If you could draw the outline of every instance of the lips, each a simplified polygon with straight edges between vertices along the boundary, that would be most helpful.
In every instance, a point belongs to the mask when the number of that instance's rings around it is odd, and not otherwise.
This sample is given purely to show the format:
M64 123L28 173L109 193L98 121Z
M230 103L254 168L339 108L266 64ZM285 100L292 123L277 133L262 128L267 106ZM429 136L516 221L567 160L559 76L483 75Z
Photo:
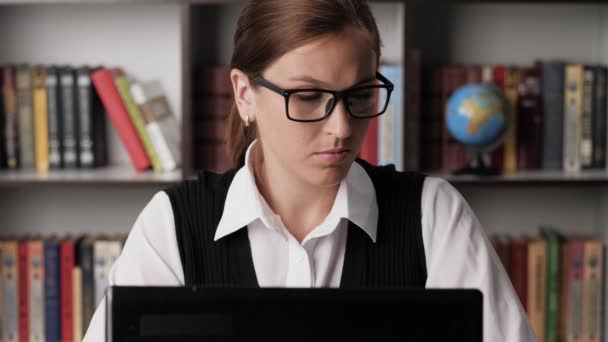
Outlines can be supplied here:
M344 161L349 153L350 153L350 150L342 148L336 148L334 149L327 150L320 152L316 153L316 155L324 161L329 164L338 164Z
M320 154L329 153L342 153L351 151L345 148L335 148L333 149L327 150L319 152L316 152Z

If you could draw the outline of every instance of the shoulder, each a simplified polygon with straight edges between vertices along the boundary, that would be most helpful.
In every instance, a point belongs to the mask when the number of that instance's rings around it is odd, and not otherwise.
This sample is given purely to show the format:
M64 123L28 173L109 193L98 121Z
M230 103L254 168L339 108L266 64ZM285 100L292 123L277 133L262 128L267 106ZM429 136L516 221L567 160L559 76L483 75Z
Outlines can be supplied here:
M176 201L185 197L190 197L198 194L199 196L211 193L223 192L226 191L233 179L237 171L235 168L221 173L209 171L201 171L194 177L190 179L184 180L162 190L167 196L171 203L175 204Z
M421 201L422 225L425 243L435 243L441 240L450 240L457 236L469 238L479 230L481 230L481 226L476 216L464 197L450 182L442 178L429 176L425 178Z
M144 208L137 219L134 229L139 229L143 235L149 242L150 244L160 246L166 244L167 241L175 240L174 221L173 211L169 197L164 191L159 191L151 199Z

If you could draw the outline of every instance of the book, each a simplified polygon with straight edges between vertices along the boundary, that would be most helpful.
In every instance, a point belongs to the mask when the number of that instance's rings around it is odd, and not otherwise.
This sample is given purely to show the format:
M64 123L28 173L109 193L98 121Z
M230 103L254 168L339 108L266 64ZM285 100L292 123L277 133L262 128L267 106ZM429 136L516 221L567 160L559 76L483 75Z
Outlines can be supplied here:
M44 172L49 170L49 143L48 100L46 86L46 71L44 67L35 67L33 74L33 83L34 87L33 94L34 121L35 137L35 163L37 171Z
M606 103L607 99L607 93L606 89L608 80L608 68L604 66L596 66L594 70L593 110L592 119L592 143L593 147L592 156L592 168L601 169L606 168L607 122L607 107Z
M547 170L561 170L563 167L563 151L564 109L564 88L565 66L563 62L548 62L541 62L542 74L542 105L544 118L543 122L542 149L542 169Z
M568 64L565 69L564 96L564 121L563 162L563 169L567 172L577 172L581 170L581 160L580 151L582 130L583 94L583 79L584 69L583 65L577 64Z
M27 241L29 276L29 289L29 333L30 341L34 341L39 342L46 341L45 332L45 309L44 302L45 296L44 260L44 245L41 239Z
M181 163L179 124L169 105L161 84L157 79L143 83L135 82L131 85L131 91L134 100L139 108L144 120L146 129L152 143L153 147L156 152L163 171L170 171L176 169ZM218 134L225 132L225 127L216 127L215 129ZM223 122L223 120L213 120L216 121Z
M146 123L138 106L131 93L129 80L121 68L112 68L112 74L116 87L129 114L131 120L141 141L154 170L157 172L161 172L162 168L156 151L146 128Z
M100 97L110 119L130 157L133 167L139 172L149 168L151 164L127 110L116 87L110 70L106 68L102 68L95 71L90 75L95 88Z
M79 126L76 99L76 82L74 70L70 66L65 66L59 69L59 86L61 97L61 103L62 133L61 137L62 143L62 159L64 168L73 169L78 168L78 138Z
M76 70L79 131L77 135L79 139L78 148L78 162L80 168L102 167L108 165L108 152L106 130L107 122L106 118L107 114L100 99L93 86L90 75L95 70L101 69L97 67L82 66Z
M61 102L61 96L59 78L60 76L57 67L53 66L46 67L46 89L48 102L47 103L48 125L48 142L49 150L48 154L49 162L49 167L52 169L58 169L62 168L64 163L63 142L62 136L63 134L63 118Z
M517 153L518 119L519 113L517 112L518 106L517 107L518 99L518 88L520 76L518 68L513 66L505 68L504 81L504 91L512 106L513 112L510 118L509 127L504 139L504 171L508 173L513 173L517 171L518 158Z
M72 287L73 289L73 339L75 341L82 341L83 335L84 335L83 331L82 298L82 271L79 265L73 268L73 277L72 275L73 283Z
M582 324L582 333L583 341L594 342L601 342L602 317L603 289L603 245L601 241L596 239L590 239L585 241L584 250L584 262L583 279L581 316Z
M19 307L18 324L19 328L18 337L18 341L29 341L29 327L30 323L29 312L29 271L27 238L19 241L17 246L18 250L18 265L19 269L18 278L18 309Z
M2 311L2 341L11 342L18 342L19 338L19 286L18 282L20 278L20 273L18 258L19 258L18 243L15 239L10 239L0 242L0 256L2 259L2 265L1 272L3 287L2 299L3 304Z
M547 242L541 238L530 239L528 246L528 279L527 312L530 323L539 341L545 341L546 306L547 272Z
M61 323L61 342L72 342L74 335L73 297L73 271L75 264L74 240L68 238L60 241L60 301L61 315L60 319Z
M22 64L17 67L16 77L17 87L17 106L19 146L19 152L21 168L28 169L32 169L35 167L34 156L34 135L33 112L32 68L26 64Z
M540 169L541 165L541 152L543 120L541 101L541 69L537 66L531 67L523 67L519 68L518 104L517 112L518 117L517 138L516 137L517 147L518 169L523 170Z
M61 340L60 329L60 317L61 317L60 302L60 246L57 239L51 238L44 241L44 284L45 324L45 333L47 341L57 342Z
M6 149L6 162L9 169L17 169L19 166L19 144L18 135L17 112L16 70L15 67L11 65L6 65L2 68L3 74L3 99L5 120L4 129L4 135L5 141L4 145Z
M593 140L592 131L593 133L592 123L594 99L594 85L595 81L594 70L592 66L584 66L583 71L583 82L582 86L583 90L582 103L582 112L580 120L580 149L579 153L580 159L581 169L590 169L593 165Z

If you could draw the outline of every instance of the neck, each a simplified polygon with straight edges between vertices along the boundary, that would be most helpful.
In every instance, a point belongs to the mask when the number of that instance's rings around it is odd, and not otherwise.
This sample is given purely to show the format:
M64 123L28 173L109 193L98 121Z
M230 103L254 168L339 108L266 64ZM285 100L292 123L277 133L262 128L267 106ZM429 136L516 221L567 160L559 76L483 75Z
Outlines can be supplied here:
M313 186L296 178L280 165L271 164L261 158L255 158L253 165L255 181L260 193L274 212L280 216L287 230L301 243L304 238L327 217L333 205L339 188L339 184L327 187Z

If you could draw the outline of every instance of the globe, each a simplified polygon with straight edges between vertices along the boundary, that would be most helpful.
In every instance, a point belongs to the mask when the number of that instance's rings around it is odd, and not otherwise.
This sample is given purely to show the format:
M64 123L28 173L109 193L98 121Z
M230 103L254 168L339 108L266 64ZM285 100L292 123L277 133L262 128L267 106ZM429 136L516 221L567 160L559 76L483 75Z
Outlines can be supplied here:
M499 172L490 168L483 162L482 153L491 151L502 143L508 129L509 116L513 114L509 100L501 89L491 84L468 84L455 90L448 99L445 118L448 131L454 139L465 147L473 156L468 166L455 173L470 173L482 175L496 174Z

